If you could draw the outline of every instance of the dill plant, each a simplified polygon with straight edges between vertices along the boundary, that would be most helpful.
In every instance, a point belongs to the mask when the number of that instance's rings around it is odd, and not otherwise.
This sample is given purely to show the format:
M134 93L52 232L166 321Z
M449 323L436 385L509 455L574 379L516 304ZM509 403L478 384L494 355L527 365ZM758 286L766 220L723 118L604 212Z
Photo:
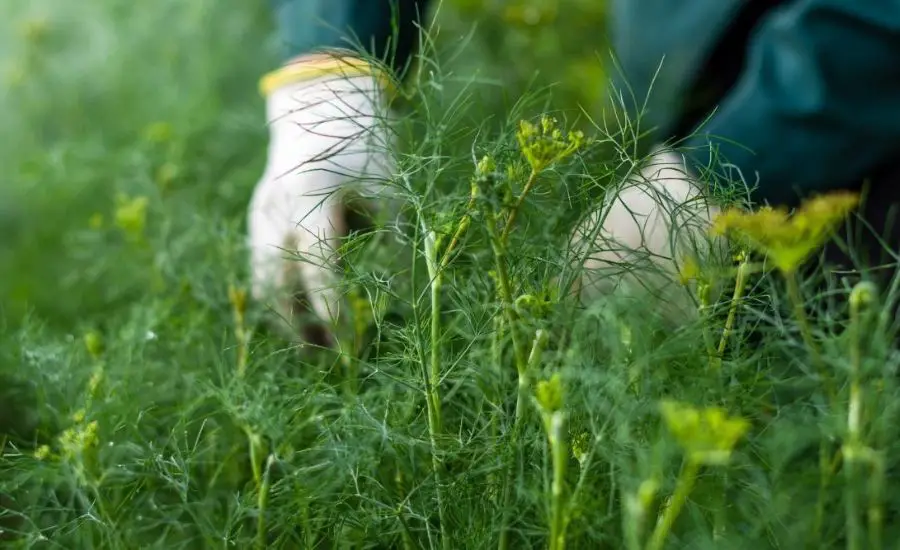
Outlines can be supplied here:
M11 182L44 225L26 225L0 253L16 269L0 282L4 320L1 336L0 543L13 548L257 547L276 548L711 548L886 547L898 536L890 474L897 461L896 305L900 279L883 286L833 284L820 293L790 292L795 301L783 309L781 275L762 269L778 250L741 243L736 266L698 264L681 275L697 283L699 316L674 325L660 314L665 296L614 293L588 302L576 293L580 259L565 243L574 221L601 206L602 191L640 166L641 118L625 116L624 94L613 94L614 107L605 118L577 117L540 88L517 92L488 118L479 107L502 103L502 86L483 78L462 78L447 65L469 53L465 40L442 51L441 39L426 28L422 56L407 85L396 128L398 169L389 183L401 208L342 243L344 289L351 303L339 350L318 350L287 343L264 329L267 312L245 300L241 217L264 152L252 90L224 92L209 83L257 77L265 26L247 3L212 5L164 1L147 11L170 23L172 46L202 43L171 93L137 94L171 78L167 47L145 52L148 21L111 1L89 1L22 28L29 45L17 59L16 104L8 126L23 138L0 152ZM735 210L722 223L801 247L806 262L850 209L849 197L839 198L830 209L806 208L800 215L828 230L809 238L782 212L774 224ZM118 48L86 47L68 73L57 65L71 60L45 36L66 42L92 33ZM48 103L27 87L45 78L73 90ZM87 116L77 97L93 97L99 83L117 98ZM822 379L804 371L817 349L835 392L823 401ZM122 76L106 58L111 50L127 66L141 55L145 72ZM213 28L261 39L219 43ZM38 123L51 127L56 139L44 141L27 130Z

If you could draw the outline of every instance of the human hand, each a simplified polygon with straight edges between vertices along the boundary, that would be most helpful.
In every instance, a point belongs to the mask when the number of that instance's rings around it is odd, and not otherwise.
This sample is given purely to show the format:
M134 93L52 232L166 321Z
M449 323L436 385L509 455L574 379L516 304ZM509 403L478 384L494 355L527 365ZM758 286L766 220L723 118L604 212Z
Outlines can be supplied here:
M379 83L371 75L349 76L331 74L278 87L268 95L267 117L271 127L267 167L253 194L248 215L248 231L250 254L251 290L254 299L271 305L280 319L278 326L291 337L303 335L302 339L321 345L334 344L328 325L337 319L342 299L336 286L339 282L337 249L340 241L348 232L347 202L350 197L361 197L370 204L385 192L384 182L391 173L390 139L384 118L385 108ZM303 323L302 317L310 310L313 315L312 323Z
M580 258L584 258L581 292L583 298L591 299L603 294L638 289L651 292L678 311L686 304L678 298L688 296L677 288L679 265L688 254L708 255L716 243L708 238L708 229L719 208L708 202L696 180L689 172L682 157L670 150L657 147L646 164L638 173L607 193L602 206L591 214L576 230L573 241ZM674 313L670 308L665 313Z

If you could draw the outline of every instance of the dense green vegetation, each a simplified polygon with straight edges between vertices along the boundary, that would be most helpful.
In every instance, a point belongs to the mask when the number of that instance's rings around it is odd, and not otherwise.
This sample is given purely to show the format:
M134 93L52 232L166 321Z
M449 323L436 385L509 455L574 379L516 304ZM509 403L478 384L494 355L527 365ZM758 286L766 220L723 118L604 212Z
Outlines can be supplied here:
M605 112L603 3L585 0L449 1L442 5L422 69L411 78L398 129L403 143L397 182L406 221L348 239L345 283L349 303L340 352L290 346L265 329L266 310L246 300L245 209L265 160L266 128L256 80L278 60L265 3L160 0L140 6L118 0L13 2L0 25L3 139L0 160L0 544L13 548L632 548L887 548L897 537L892 471L898 456L893 303L896 290L789 268L762 271L760 251L782 259L819 242L771 212L764 219L729 217L730 227L749 233L767 227L770 240L736 260L691 265L678 292L693 308L675 321L660 314L671 296L624 292L584 303L570 291L576 275L566 237L611 181L634 166L631 122ZM534 159L535 124L544 113L556 118L562 132L545 163ZM839 218L839 203L804 218L814 227ZM526 187L530 189L507 234L504 225Z

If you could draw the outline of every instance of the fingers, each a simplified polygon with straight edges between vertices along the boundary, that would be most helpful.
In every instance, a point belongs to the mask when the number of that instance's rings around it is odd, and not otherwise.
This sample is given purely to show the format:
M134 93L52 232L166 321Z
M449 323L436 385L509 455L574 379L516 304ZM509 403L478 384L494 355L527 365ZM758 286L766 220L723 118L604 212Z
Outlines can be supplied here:
M688 254L706 254L710 243L706 231L717 209L706 201L695 181L688 175L680 158L672 153L658 152L637 175L606 194L603 204L578 227L573 238L574 249L583 259L582 296L589 298L624 287L652 290L659 298L676 298L675 294L684 294L677 284L678 266Z
M391 142L379 87L373 78L331 75L284 85L272 91L266 100L270 137L266 172L255 190L250 215L251 266L255 296L268 296L295 333L301 333L312 324L304 322L298 294L321 324L331 325L339 317L341 300L338 249L340 241L350 229L344 206L350 197L357 197L357 205L366 203L370 214L373 201L381 202L386 178L391 171ZM352 222L366 220L364 215L355 217Z
M298 283L297 277L289 261L289 256L292 245L289 226L278 216L272 215L272 206L264 192L268 190L265 186L259 186L249 209L248 224L248 243L250 263L251 295L256 302L267 305L273 309L276 316L275 323L281 333L293 337L296 333L294 328L297 315L294 292Z
M292 233L296 255L294 262L294 266L304 287L305 295L313 311L319 319L332 324L336 323L340 312L341 293L338 287L340 280L338 275L340 267L337 252L340 239L346 235L347 229L343 206L340 202L330 199L313 205L307 203L295 212L294 218L299 220Z

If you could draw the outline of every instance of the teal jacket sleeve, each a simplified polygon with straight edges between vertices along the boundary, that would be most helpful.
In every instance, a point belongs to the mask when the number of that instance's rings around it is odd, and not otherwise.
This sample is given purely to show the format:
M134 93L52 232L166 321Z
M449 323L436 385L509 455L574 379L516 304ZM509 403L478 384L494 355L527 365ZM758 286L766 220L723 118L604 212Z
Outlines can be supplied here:
M799 0L769 14L751 38L745 70L729 93L719 103L719 107L690 138L687 144L699 148L687 153L698 166L706 166L713 151L705 146L711 142L719 163L725 161L739 168L749 185L759 181L753 200L795 206L799 195L859 184L868 173L900 153L900 0Z
M399 72L408 64L417 46L418 31L417 22L424 16L429 4L428 0L271 0L284 58L288 59L323 48L360 49L390 65Z

